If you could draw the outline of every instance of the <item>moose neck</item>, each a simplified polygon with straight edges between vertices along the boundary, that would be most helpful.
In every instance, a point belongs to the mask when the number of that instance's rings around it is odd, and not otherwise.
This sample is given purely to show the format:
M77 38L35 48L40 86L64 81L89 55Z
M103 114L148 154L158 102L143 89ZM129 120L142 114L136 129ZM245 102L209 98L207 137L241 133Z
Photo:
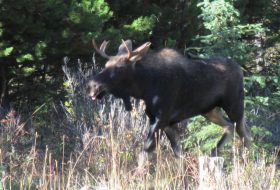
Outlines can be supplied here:
M150 76L153 74L152 69L149 64L145 63L146 62L139 60L141 61L136 62L132 65L131 74L131 80L129 81L130 85L129 92L130 96L136 98L141 99L145 99L148 92L152 87L152 81L149 81L154 77Z

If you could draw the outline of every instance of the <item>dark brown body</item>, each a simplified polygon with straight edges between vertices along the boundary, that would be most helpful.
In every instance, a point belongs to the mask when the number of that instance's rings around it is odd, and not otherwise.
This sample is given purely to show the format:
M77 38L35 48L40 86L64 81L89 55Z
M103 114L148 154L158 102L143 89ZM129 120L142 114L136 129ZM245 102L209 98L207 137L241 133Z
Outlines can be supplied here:
M179 155L180 150L178 142L178 131L176 124L185 119L198 115L202 115L208 118L213 122L223 127L225 132L216 149L213 150L213 155L223 145L228 137L230 137L234 129L234 123L236 123L236 131L248 146L251 137L244 126L244 115L243 117L244 108L243 74L238 64L228 59L222 58L218 58L199 60L189 60L174 50L165 48L156 53L142 55L140 59L136 61L126 60L111 62L126 55L122 54L111 58L102 72L92 78L88 84L88 91L95 91L101 86L108 92L124 100L127 109L129 110L130 106L129 99L131 97L144 100L146 107L146 112L150 120L151 126L144 148L147 152L155 149L155 134L160 128L164 131L169 139L176 155ZM221 107L229 117L225 119L220 112ZM123 67L121 69L116 67ZM115 77L108 77L113 75Z

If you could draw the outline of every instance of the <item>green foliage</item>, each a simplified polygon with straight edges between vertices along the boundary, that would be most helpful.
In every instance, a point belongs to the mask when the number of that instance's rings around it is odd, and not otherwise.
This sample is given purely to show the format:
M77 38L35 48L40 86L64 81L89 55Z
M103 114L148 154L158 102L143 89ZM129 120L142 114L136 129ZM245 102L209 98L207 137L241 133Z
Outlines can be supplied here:
M220 32L219 28L220 29L224 27L227 28L239 24L239 14L238 10L235 9L232 4L224 0L217 0L213 1L205 0L202 2L197 4L197 6L201 8L202 12L203 13L199 16L203 19L205 28L214 33L215 32Z
M150 15L152 16L144 16L146 17L140 16L142 17L137 18L129 25L124 25L125 35L126 36L133 39L143 41L148 37L152 35L152 32L156 23L156 19L155 15Z
M279 119L280 95L279 74L275 74L271 75L253 75L249 77L245 77L245 89L247 95L245 99L246 110L246 117L248 121L248 124L253 126L252 129L255 135L254 139L256 144L261 147L272 149L279 144L279 137L278 139L279 132L277 128L279 125Z
M7 48L6 48L2 51L0 51L0 57L9 56L12 52L14 48L13 47L9 47Z
M46 42L40 41L35 45L35 55L39 60L47 58L44 56L44 51L47 46Z
M25 61L29 61L34 60L34 58L32 54L28 53L26 54L24 54L17 57L16 60L18 63L21 63Z
M39 105L46 101L48 96L60 93L62 85L63 77L59 72L61 72L62 59L65 55L69 54L74 57L78 57L91 54L91 50L88 45L92 37L99 37L103 31L104 23L108 21L113 15L107 3L103 0L86 0L78 1L72 0L67 3L61 0L56 1L52 0L43 1L39 0L32 1L30 0L23 0L16 3L5 0L0 2L0 61L4 66L5 78L0 80L11 81L8 87L8 95L19 100L18 104L33 106ZM35 88L37 93L33 93Z
M126 25L125 27L129 28L127 29L132 29L136 31L142 32L146 32L147 31L152 32L152 30L155 24L156 19L154 15L153 15L149 17L142 17L142 16L134 20L131 25Z
M189 151L196 153L201 151L205 153L210 153L211 150L215 147L217 143L220 139L223 131L221 127L207 121L204 117L200 116L190 119L190 124L187 126L189 135L183 141L184 148L188 150Z
M273 143L270 141L271 142L262 143L266 141L266 139L271 138L272 136L272 132L263 127L252 126L251 129L251 131L254 136L254 141L257 146L257 147L267 149L267 150L272 148L273 147Z
M203 24L206 30L206 34L201 36L198 35L196 38L204 45L203 49L207 55L218 55L232 58L237 61L241 63L245 63L247 61L252 61L252 54L251 54L256 47L251 43L245 40L244 41L244 37L253 36L259 34L263 35L264 29L261 23L251 24L241 24L239 11L229 2L224 0L217 0L213 1L205 0L197 5L200 7L202 12L199 17L203 19Z

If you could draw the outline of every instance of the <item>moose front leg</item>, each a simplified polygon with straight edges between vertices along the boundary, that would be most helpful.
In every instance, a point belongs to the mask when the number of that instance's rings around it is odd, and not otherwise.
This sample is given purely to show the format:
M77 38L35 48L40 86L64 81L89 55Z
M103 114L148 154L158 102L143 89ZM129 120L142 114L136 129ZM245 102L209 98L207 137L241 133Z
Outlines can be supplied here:
M144 149L146 152L150 152L154 150L156 146L156 144L159 140L160 139L158 131L163 128L162 122L157 118L150 118L151 126L149 130L147 138L144 144Z
M130 101L130 97L128 96L122 98L126 111L131 111L132 110L132 106Z
M180 157L182 153L182 150L180 142L181 141L180 136L181 131L180 130L178 127L178 124L175 124L171 126L166 126L164 129L164 131L166 135L170 142L171 146L172 149L176 157Z

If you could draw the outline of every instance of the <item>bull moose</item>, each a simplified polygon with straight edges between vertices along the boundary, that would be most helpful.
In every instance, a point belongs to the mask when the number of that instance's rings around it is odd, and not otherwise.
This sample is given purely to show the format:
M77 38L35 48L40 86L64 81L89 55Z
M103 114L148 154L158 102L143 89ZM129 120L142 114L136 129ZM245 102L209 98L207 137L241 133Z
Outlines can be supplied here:
M223 127L224 133L217 145L212 151L212 155L216 155L225 142L231 137L235 129L240 138L243 140L245 146L249 146L251 139L250 134L244 124L244 102L243 75L239 65L231 60L226 58L196 59L189 59L173 49L164 48L154 53L148 52L151 43L147 42L133 50L131 40L122 41L122 43L119 47L117 55L113 56L107 55L105 51L109 41L104 41L99 49L94 39L92 42L95 49L100 55L108 60L103 70L99 73L89 78L86 85L87 94L94 100L102 98L104 94L108 93L123 100L126 110L131 111L131 107L130 98L142 99L145 103L146 107L145 111L148 117L151 125L146 139L144 145L144 150L148 152L154 150L158 139L155 134L160 130L164 131L171 144L174 154L179 157L181 151L179 137L179 131L177 125L181 121L194 116L200 115L204 116L214 123ZM227 114L228 118L224 117L221 108Z

